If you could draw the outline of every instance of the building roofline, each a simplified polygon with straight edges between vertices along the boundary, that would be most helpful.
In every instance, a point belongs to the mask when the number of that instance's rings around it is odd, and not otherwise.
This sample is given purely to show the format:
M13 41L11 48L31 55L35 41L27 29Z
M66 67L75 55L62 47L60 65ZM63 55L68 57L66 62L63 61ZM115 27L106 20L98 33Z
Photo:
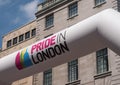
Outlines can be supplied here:
M2 36L2 38L13 32L14 32L22 28L23 27L27 26L27 25L32 23L33 22L37 20L35 19L31 21L15 29L10 31L10 32L7 33Z
M65 0L63 1L62 1L58 3L58 2L47 7L37 11L35 14L36 17L38 18L43 15L47 13L48 13L48 12L60 7L60 5L63 5L69 2L74 1L72 0ZM39 4L38 6L42 4L43 3Z

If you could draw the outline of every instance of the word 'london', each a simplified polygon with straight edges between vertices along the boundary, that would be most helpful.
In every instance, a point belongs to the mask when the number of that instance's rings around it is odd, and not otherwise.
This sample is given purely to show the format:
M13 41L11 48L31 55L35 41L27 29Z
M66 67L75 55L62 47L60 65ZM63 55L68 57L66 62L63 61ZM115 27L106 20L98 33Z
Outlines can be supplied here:
M34 64L37 64L46 60L49 59L56 57L58 55L60 55L66 52L67 51L69 51L69 49L66 42L66 31L63 32L65 33L60 33L51 37L36 44L32 46L31 53L31 57ZM33 55L34 51L38 52L35 54L34 53Z

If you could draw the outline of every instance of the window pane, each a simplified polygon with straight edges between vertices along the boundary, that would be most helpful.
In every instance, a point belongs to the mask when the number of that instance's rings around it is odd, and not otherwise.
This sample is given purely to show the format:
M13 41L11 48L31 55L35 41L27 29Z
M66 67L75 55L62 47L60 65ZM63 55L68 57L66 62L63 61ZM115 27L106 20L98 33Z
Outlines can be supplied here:
M96 56L97 58L96 57L97 61L97 73L99 74L100 73L104 73L102 72L108 71L108 57L107 48L100 50L96 52Z
M50 16L49 14L46 18L46 28L53 26L54 21L54 17L52 13Z
M70 62L68 62L68 78L69 82L73 81L78 80L78 60L74 60Z
M10 47L12 44L12 40L8 40L10 41L7 41L7 47Z
M30 32L31 31L25 33L25 39L31 38L30 37Z
M74 16L78 14L78 7L77 2L69 6L69 17L70 17Z
M36 29L33 29L32 32L31 36L35 36L36 34Z
M13 38L13 45L16 44L17 44L17 37Z
M24 34L23 34L19 36L19 42L23 41L24 39Z
M50 69L44 72L44 83L43 81L44 85L52 85L52 69Z
M104 0L95 0L95 5L98 5L106 1Z

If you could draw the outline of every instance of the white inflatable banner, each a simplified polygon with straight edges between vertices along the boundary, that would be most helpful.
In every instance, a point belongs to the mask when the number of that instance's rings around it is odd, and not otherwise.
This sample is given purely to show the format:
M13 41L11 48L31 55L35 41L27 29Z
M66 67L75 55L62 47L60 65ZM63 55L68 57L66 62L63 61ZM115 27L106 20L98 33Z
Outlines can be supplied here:
M83 21L76 24L57 33L47 38L37 42L27 47L4 57L0 59L0 85L10 85L13 81L26 77L30 76L36 73L44 71L48 69L64 63L80 57L88 54L102 48L108 47L118 54L120 55L120 13L112 9L107 9Z

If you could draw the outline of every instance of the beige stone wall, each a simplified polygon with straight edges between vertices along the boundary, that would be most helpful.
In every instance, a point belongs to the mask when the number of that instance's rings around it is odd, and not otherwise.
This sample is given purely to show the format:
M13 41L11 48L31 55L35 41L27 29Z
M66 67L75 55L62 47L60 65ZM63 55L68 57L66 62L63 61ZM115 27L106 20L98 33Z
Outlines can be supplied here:
M33 76L31 76L17 81L15 83L14 81L12 85L33 85Z
M63 64L61 65L60 65L56 67L55 66L52 70L52 76L53 74L52 78L53 76L52 80L53 78L52 85L65 85L67 83L65 82L69 80L67 79L68 75L67 72L68 68L67 70L67 64Z
M37 19L38 29L39 30L38 34L40 39L45 38L43 37L52 33L55 33L61 30L71 26L78 22L83 20L103 10L109 8L115 8L116 4L115 6L115 1L117 0L106 0L106 3L102 4L104 5L96 6L95 8L94 0L73 0L73 1L67 4L56 9L52 11L50 11L47 13L46 13ZM71 19L68 18L68 5L72 4L73 3L75 2L78 1L78 16L75 17ZM50 14L53 13L54 13L54 26L51 28L47 30L45 30L45 17Z
M116 0L106 0L106 4L105 2L103 5L95 7L94 0L73 0L73 1L52 11L50 11L37 19L37 23L35 22L30 23L22 27L21 28L9 33L3 37L3 48L2 46L3 51L1 52L0 53L0 57L2 57L9 54L13 52L29 45L33 43L37 40L42 39L46 36L52 34L53 34L61 30L71 26L78 22L87 18L95 14L104 9L111 8L117 9ZM96 53L94 52L88 55L80 57L78 60L79 72L78 76L80 81L81 85L111 85L111 80L115 81L117 73L118 74L120 74L119 66L120 64L115 62L118 61L119 57L118 55L109 49L108 48L109 62L109 70L112 71L112 76L108 76L103 78L95 79L94 78L95 75L97 75L96 72ZM60 65L53 68L52 71L52 80L53 85L64 85L68 83L68 68L67 63ZM11 39L34 28L34 27L38 28L37 31L37 36L28 40L24 41L24 42L14 46L8 49L6 49L6 46L7 40ZM11 85L43 85L43 72L42 72L38 74L37 75L36 73L34 77L28 77L24 79L15 82ZM75 17L70 19L68 17L68 5L76 1L78 1L78 16ZM54 14L54 26L51 28L47 30L45 30L45 17L53 12Z
M116 10L117 10L117 1L115 0L105 0L107 1L103 4L99 6L95 6L94 0L73 0L73 1L69 3L64 5L65 6L60 6L60 7L54 10L50 11L37 19L38 26L37 39L41 39L50 34L53 34L61 30L71 26L78 22L83 20L103 10L108 8L112 8ZM89 55L83 56L78 59L79 65L79 80L81 80L81 85L112 85L111 80L112 80L112 76L108 76L101 78L96 79L93 77L97 75L96 68L96 53L94 52L90 54ZM68 69L67 63L66 63L59 66L54 67L52 70L52 84L55 85L64 85L68 83L68 73L67 69ZM68 17L68 5L75 2L76 1L78 1L78 16L75 17L70 19ZM115 73L115 74L117 73L113 70L116 70L116 66L115 63L114 58L116 54L109 49L108 48L109 62L109 71L111 71ZM54 14L54 26L51 28L47 30L45 30L45 17L53 12ZM34 81L34 85L42 85L44 84L39 82L43 82L43 74L42 71L40 74L36 74L34 77L37 81L38 82ZM42 76L38 76L41 75L42 75Z
M5 35L3 38L2 51L0 53L0 57L5 57L5 56L14 52L28 46L36 42L36 37L34 36L35 37L30 37L30 38L19 43L8 48L6 47L7 41L16 37L20 37L18 36L27 32L27 31L31 31L32 29L37 28L36 21L33 21L29 23L11 32ZM26 78L13 82L13 84L11 85L32 85L33 81L31 80L33 80L33 76L31 76Z

